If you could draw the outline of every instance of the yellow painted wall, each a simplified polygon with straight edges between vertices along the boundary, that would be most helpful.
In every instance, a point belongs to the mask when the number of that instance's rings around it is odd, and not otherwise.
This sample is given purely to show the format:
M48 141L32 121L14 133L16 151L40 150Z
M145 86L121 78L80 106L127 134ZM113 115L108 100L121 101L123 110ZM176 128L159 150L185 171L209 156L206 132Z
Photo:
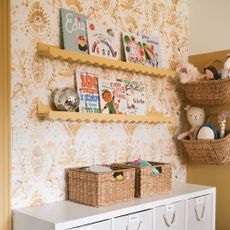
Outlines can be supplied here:
M230 175L230 165L211 165L201 164L194 162L188 161L187 168L187 182L192 183L207 185L214 186L217 188L217 201L216 226L217 226L216 230L230 230L229 206L230 208L230 185L229 181ZM202 66L210 60L215 58L219 60L224 60L227 52L230 50L212 53L201 55L195 55L190 57L190 61L198 67ZM206 108L206 112L207 116L213 113L217 113L221 111L230 111L230 105L221 106L210 108ZM230 130L230 119L227 120L228 128Z
M0 113L0 230L6 230L10 229L10 175L10 144L9 140L10 134L10 110L9 112L10 104L10 88L9 61L10 63L9 54L9 7L9 0L1 0L0 3L0 52Z

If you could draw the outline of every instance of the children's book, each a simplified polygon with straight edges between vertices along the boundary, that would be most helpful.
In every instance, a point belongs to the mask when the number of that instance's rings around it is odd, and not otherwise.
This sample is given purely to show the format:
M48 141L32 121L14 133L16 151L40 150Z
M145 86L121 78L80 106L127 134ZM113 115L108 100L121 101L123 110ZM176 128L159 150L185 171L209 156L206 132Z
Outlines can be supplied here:
M61 11L61 18L62 30L64 46L64 49L68 49L68 50L81 52L88 53L88 42L87 37L86 22L87 16L78 13L74 11L61 8L60 13Z
M104 26L92 20L87 20L87 30L89 46L89 54L92 55L108 58L115 59L117 60L120 59L120 34L116 31L113 28Z
M144 64L147 66L154 67L159 68L157 67L162 67L161 51L158 37L154 36L145 35L143 34L139 34L140 39L143 45L145 56L145 60Z
M125 89L124 82L113 81L107 80L100 80L99 82L100 102L101 113L110 114L126 114L127 110L127 99L125 93Z
M75 75L76 79L77 89L80 99L79 110L79 112L98 113L100 113L99 92L98 82L99 78L99 74L95 73L91 73L84 71L76 71Z
M139 63L143 64L145 61L145 55L144 51L143 46L140 39L136 34L124 33L123 32L122 37L124 49L125 54L126 62Z
M144 82L141 80L130 81L128 80L123 80L117 79L118 82L123 82L125 87L125 91L127 102L127 104L126 113L130 115L146 115L147 113L147 106L145 96L145 89Z

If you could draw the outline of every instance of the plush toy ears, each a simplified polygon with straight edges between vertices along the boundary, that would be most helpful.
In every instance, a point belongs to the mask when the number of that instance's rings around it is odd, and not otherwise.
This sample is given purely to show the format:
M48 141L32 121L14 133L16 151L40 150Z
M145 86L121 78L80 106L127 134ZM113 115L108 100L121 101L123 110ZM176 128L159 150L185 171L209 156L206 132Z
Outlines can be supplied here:
M183 109L186 111L188 111L191 107L192 106L188 105Z

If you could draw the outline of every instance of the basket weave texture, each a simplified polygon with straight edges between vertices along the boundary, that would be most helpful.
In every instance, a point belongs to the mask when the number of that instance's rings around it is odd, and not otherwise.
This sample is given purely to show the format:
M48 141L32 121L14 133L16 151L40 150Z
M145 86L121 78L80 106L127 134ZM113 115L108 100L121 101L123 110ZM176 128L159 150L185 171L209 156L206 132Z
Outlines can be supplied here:
M171 164L167 163L151 162L147 161L154 167L148 166L134 166L129 163L117 164L119 165L123 165L127 166L131 168L135 168L135 197L138 198L150 197L159 194L171 191L172 185L172 173ZM153 167L157 168L160 173L161 174L153 174L152 171Z
M214 164L218 164L216 165L223 164L227 164L230 160L230 134L229 134L224 137L224 138L212 140L182 140L182 142L185 148L187 153L191 159L191 160L203 163Z
M69 200L80 203L96 207L103 206L130 200L134 198L135 171L134 169L121 166L117 167L111 166L113 172L108 172L98 173L89 171L85 168L73 168L68 170L69 176ZM119 181L114 179L114 173L122 173L125 180Z
M203 106L207 105L208 106L212 106L223 105L229 103L230 103L230 78L226 78L228 79L216 80L211 80L203 81L188 83L184 84L183 87L185 91L186 96L192 104Z

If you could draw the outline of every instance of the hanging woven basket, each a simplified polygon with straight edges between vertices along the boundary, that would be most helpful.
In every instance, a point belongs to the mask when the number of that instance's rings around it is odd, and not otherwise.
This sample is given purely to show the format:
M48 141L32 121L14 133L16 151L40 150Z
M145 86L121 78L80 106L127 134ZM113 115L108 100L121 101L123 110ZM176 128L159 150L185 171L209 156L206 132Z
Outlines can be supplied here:
M192 104L202 106L215 106L222 105L230 103L230 78L226 78L228 79L214 80L209 80L196 82L188 83L184 84L183 86L186 96Z
M185 148L187 153L189 156L191 160L202 163L215 164L219 165L222 164L226 164L230 162L230 134L229 134L224 137L224 138L212 140L182 140L182 142Z

